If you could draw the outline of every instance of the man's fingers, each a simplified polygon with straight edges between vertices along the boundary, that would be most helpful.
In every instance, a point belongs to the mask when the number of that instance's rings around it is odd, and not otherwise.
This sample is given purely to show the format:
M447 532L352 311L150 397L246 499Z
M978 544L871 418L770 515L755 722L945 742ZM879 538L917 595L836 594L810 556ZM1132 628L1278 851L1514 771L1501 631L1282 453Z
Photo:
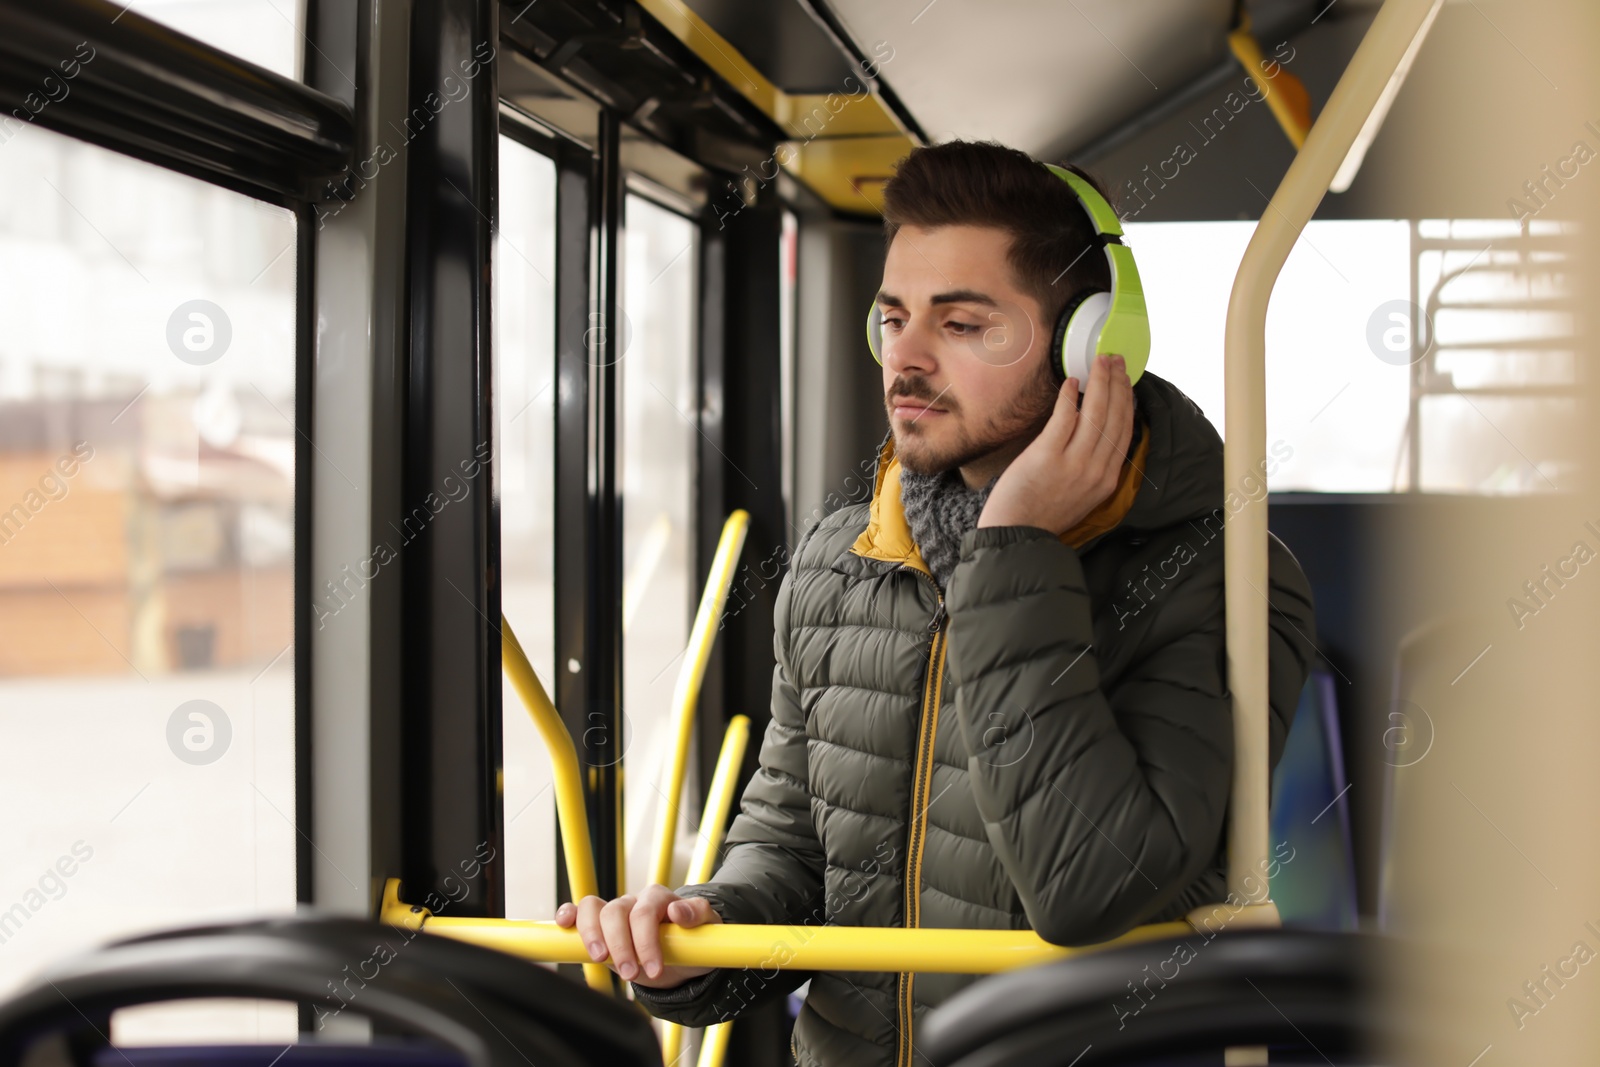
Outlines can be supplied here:
M1111 382L1110 367L1110 358L1098 356L1093 359L1089 379L1079 417L1092 426L1096 437L1104 430ZM1085 448L1094 446L1094 437L1085 441Z
M605 904L600 911L600 923L613 965L624 980L631 980L638 972L638 960L633 942L630 917L636 901L632 895L624 895Z
M1096 472L1104 466L1115 446L1115 438L1108 433L1108 420L1112 408L1111 399L1115 389L1112 367L1113 356L1097 356L1093 361L1089 384L1079 418L1085 425L1083 431L1074 436L1075 456L1081 470Z
M706 899L698 897L689 897L675 900L668 905L667 916L669 920L682 927L694 927L710 922L721 922L720 917Z
M1123 357L1118 356L1111 359L1112 365L1108 371L1107 405L1106 422L1090 468L1098 474L1096 489L1104 500L1115 491L1126 459L1132 431L1132 392Z
M1120 432L1117 436L1119 457L1125 456L1131 443L1135 420L1134 415L1133 388L1131 378L1126 371L1125 359L1119 363L1119 373L1116 377L1119 395L1118 409Z
M642 975L654 980L665 970L660 934L660 923L670 920L680 926L691 927L722 920L706 900L697 897L681 898L665 886L657 884L648 887L637 895L624 895L608 902L597 896L587 896L574 903L563 903L557 910L556 924L563 927L575 927L593 961L610 963L626 981Z
M662 963L659 929L668 907L674 896L665 886L653 884L640 893L629 920L633 944L639 966L647 978L655 978L661 973Z
M1112 383L1112 373L1113 357L1109 355L1098 355L1092 362L1089 387L1087 391L1084 408L1086 414L1096 415L1096 425L1103 425L1105 413L1108 409L1109 390Z
M1069 378L1060 386L1053 411L1040 436L1046 438L1046 443L1058 452L1063 451L1071 440L1079 415L1079 381L1075 378Z
M601 911L606 902L597 896L590 895L582 898L576 903L575 909L576 913L575 924L581 938L594 962L603 962L608 954L606 943L600 920Z
M1107 424L1105 428L1105 462L1111 467L1114 477L1119 473L1131 439L1132 419L1132 392L1122 357L1116 357L1116 367L1110 371L1109 378Z

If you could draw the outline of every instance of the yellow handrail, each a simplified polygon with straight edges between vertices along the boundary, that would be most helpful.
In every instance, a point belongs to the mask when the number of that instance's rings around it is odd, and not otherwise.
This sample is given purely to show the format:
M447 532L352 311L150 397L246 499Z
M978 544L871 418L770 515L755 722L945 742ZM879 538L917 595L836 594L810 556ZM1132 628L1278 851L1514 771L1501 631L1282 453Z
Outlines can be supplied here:
M749 737L750 721L746 715L736 715L728 723L714 774L709 787L700 833L689 867L686 884L701 884L711 878L733 800ZM700 1067L719 1067L727 1042L726 1030L732 1023L723 1021L709 1028L701 1049ZM681 1053L684 1028L669 1022L663 1032L663 1058L668 1067L676 1063Z
M508 621L502 616L502 662L503 670L540 733L551 758L555 789L555 799L569 884L575 899L598 893L598 886L588 826L582 782L576 751L570 735L528 660ZM567 961L584 963L585 978L591 988L609 993L614 989L608 967L588 961L586 953L584 959Z
M672 727L669 735L672 745L668 787L658 827L649 878L652 883L669 884L678 824L678 806L682 792L697 703L722 611L733 579L735 566L746 536L750 517L747 511L737 508L726 520L702 595L672 698Z
M1031 966L1118 946L1193 935L1196 928L1184 920L1140 926L1119 937L1097 945L1068 947L1049 944L1031 930L969 930L926 928L789 925L714 924L687 929L668 923L660 927L664 965L738 968L984 974ZM438 916L400 902L391 884L385 895L384 920L543 962L584 963L590 958L575 928L561 928L553 922Z
M1416 46L1442 0L1390 0L1383 4L1260 219L1245 252L1232 289L1225 327L1225 486L1249 485L1266 450L1265 323L1270 295L1288 255L1408 53ZM1267 509L1248 505L1228 519L1225 528L1225 604L1229 683L1234 695L1234 772L1230 808L1228 889L1242 898L1268 864L1269 748L1268 643L1269 633Z

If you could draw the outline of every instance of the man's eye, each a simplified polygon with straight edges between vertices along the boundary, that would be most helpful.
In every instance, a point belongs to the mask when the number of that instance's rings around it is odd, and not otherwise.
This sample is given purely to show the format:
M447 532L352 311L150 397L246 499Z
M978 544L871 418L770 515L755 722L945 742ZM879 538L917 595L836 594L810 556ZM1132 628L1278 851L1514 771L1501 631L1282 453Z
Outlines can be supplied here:
M951 329L957 336L967 336L971 332L981 329L981 325L952 321L946 323L947 328Z
M903 330L905 320L898 318L884 318L882 323L884 328L895 331Z

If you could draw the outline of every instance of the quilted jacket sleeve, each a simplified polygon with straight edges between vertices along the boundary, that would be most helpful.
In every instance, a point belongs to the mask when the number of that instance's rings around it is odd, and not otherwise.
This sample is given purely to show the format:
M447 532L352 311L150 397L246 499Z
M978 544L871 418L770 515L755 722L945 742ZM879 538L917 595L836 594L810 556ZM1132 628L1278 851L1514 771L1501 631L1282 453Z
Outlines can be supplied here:
M1033 928L1052 944L1088 944L1114 937L1156 914L1214 862L1224 830L1232 763L1231 700L1227 683L1221 560L1202 565L1161 593L1142 635L1117 649L1118 663L1102 664L1092 628L1090 599L1078 553L1041 528L983 527L967 533L947 597L950 666L958 714L968 746L972 788L988 837L1016 888ZM1313 653L1310 589L1288 551L1276 544L1271 569L1271 755L1278 757Z
M758 768L742 795L739 811L725 837L721 862L709 883L679 889L680 895L705 897L725 922L803 926L824 924L824 858L811 816L805 721L796 686L792 685L788 653L788 607L793 572L781 584L775 607L775 663L771 717L761 746ZM733 1017L750 1006L791 991L811 976L806 972L777 969L785 961L783 943L774 942L771 966L714 971L669 990L654 990L634 985L635 997L655 1016L690 1026L704 1026Z

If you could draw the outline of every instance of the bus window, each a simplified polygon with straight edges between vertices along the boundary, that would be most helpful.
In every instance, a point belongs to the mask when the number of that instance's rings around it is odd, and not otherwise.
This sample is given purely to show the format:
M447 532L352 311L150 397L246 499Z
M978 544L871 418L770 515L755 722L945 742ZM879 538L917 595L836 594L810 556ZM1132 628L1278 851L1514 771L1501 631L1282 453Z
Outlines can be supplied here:
M1269 474L1271 488L1350 492L1388 492L1392 485L1396 452L1404 432L1408 391L1407 370L1376 359L1362 341L1366 314L1393 293L1405 294L1408 283L1406 224L1389 221L1312 222L1290 256L1272 298L1268 321L1268 442L1280 448ZM1152 342L1150 368L1178 385L1199 404L1221 435L1224 431L1223 335L1231 285L1255 222L1129 223L1128 242L1136 251L1150 309Z
M554 311L556 170L552 160L503 135L499 145L498 223L493 264L494 391L501 531L502 608L547 690L554 692L554 498L555 352ZM550 756L509 682L503 688L503 747L507 917L551 919L555 904L555 820Z
M0 734L0 810L20 816L1 821L0 996L47 963L112 937L235 915L293 911L296 899L295 684L293 634L296 366L296 224L291 212L34 127L26 127L0 150L0 337ZM241 1034L294 1029L293 1009L279 1006L271 1019L250 1008L235 1021ZM342 478L332 464L319 460L318 477Z
M1576 402L1552 394L1575 383L1570 314L1538 311L1563 296L1570 265L1562 254L1558 228L1523 239L1505 221L1312 220L1290 256L1273 294L1267 322L1268 475L1272 489L1379 494L1414 487L1429 491L1469 493L1548 492L1562 486L1571 465L1558 454L1558 430L1570 430ZM1223 433L1223 333L1231 285L1255 222L1129 222L1128 243L1137 250L1151 317L1151 368L1186 391Z
M1416 477L1427 491L1506 494L1569 491L1576 487L1577 459L1568 443L1579 439L1582 415L1573 287L1578 246L1574 224L1534 219L1524 235L1513 219L1494 220L1422 220L1413 224L1420 303L1432 328L1414 350L1420 373L1413 389L1414 413L1407 444L1416 451Z
M624 735L627 765L624 794L627 887L632 891L646 884L653 838L667 782L663 751L668 739L672 695L683 657L697 594L693 579L693 487L697 418L694 346L695 275L698 261L694 224L640 196L631 195L626 199L623 298L626 326L621 368L622 400ZM684 811L678 820L681 833L697 822L697 812Z
M279 0L133 0L126 9L286 77L300 78L299 57L304 47L301 25L303 3L283 3ZM350 79L355 77L354 70L344 72Z

